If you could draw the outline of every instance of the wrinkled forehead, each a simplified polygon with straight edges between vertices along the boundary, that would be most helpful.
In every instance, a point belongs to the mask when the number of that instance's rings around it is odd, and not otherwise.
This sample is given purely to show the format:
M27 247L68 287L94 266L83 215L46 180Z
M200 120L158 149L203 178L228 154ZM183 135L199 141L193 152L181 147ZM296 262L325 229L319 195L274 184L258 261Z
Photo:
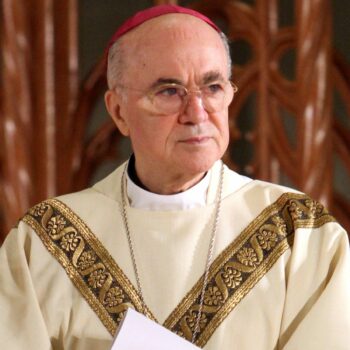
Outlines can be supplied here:
M130 85L138 85L142 88L146 88L155 81L162 79L172 79L187 84L191 78L195 79L196 83L200 83L204 80L206 75L216 72L224 78L228 76L228 66L227 53L219 33L206 23L201 20L186 14L167 14L148 21L123 36L119 39L123 58L123 84Z
M186 14L167 14L148 21L126 35L122 39L123 49L126 69L133 67L141 73L146 74L146 69L152 69L153 73L182 70L191 69L195 63L206 65L210 62L218 61L216 66L221 67L223 71L227 72L227 57L223 42L218 32L206 23L201 20Z
M144 23L120 39L123 50L128 56L128 64L133 60L137 60L141 57L138 55L144 55L148 52L151 51L168 56L175 54L180 50L184 50L193 44L197 48L208 46L216 46L218 50L224 49L222 40L218 32L202 20L187 14L168 14L152 19Z

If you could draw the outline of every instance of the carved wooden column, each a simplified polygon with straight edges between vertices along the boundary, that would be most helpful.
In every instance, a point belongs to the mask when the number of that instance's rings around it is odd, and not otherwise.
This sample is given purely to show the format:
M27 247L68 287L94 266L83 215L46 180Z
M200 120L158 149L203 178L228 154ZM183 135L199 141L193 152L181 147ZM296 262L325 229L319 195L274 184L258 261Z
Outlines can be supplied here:
M328 205L330 204L332 188L332 115L331 109L332 95L332 87L330 78L331 66L331 9L329 0L296 0L297 53L297 68L298 130L298 156L300 160L299 188L313 197Z
M58 194L65 193L72 190L73 156L73 144L77 142L82 143L85 141L83 136L77 141L77 127L77 121L74 117L78 102L79 89L78 68L78 0L54 0L54 19L56 27L55 40L55 55L56 59L54 64L55 74L55 83L54 87L56 116L55 120L56 136L55 134L56 148L56 188Z
M33 155L31 151L33 122L31 118L33 109L30 91L31 87L29 62L31 48L29 44L30 38L29 31L30 25L24 0L20 1L2 0L2 29L1 45L2 59L2 74L1 117L0 121L1 129L0 143L1 155L0 191L1 227L1 233L4 235L7 228L14 224L15 220L24 212L30 203L33 187L33 172L32 163Z
M256 130L260 131L255 134L256 141L255 142L256 174L260 179L267 180L271 179L271 138L273 134L270 121L272 112L271 101L273 97L270 91L272 52L273 45L278 29L278 9L276 0L260 0L256 2L256 10L260 28L258 40L257 52L259 53L258 58L259 81L258 86L257 118Z
M74 131L71 128L72 112L75 108L75 101L78 87L77 66L77 17L76 0L33 0L29 2L25 0L2 0L1 22L0 23L2 35L1 48L1 85L3 89L0 102L0 133L1 160L0 177L0 211L2 236L30 206L43 199L57 194L59 188L65 177L69 178L71 161L65 160L69 167L65 168L64 154Z

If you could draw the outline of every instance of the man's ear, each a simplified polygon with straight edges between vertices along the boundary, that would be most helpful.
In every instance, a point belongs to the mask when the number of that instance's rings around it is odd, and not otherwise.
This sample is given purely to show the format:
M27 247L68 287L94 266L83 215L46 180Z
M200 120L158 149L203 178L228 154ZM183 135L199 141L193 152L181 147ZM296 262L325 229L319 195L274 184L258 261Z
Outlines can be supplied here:
M106 108L120 132L125 136L129 136L129 127L126 118L122 115L121 110L122 95L114 90L107 90L104 96Z

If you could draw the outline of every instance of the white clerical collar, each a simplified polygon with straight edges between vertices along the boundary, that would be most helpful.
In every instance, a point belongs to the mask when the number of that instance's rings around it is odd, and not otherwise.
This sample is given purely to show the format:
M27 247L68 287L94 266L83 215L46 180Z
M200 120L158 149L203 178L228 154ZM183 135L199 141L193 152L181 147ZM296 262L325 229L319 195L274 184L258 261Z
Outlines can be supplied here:
M128 173L126 171L127 183L127 193L131 207L150 210L161 210L165 211L176 210L184 210L204 206L206 205L207 190L208 190L210 179L210 170L199 183L183 192L171 195L163 195L150 192L136 185L130 178Z

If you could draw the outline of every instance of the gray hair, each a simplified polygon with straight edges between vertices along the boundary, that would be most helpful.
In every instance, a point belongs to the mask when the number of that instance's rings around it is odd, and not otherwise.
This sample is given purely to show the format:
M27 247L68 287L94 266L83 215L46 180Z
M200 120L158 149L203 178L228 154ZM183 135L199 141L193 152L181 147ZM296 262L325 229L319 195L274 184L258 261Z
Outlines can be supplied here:
M108 88L112 89L116 88L118 83L122 80L122 74L125 62L124 61L123 37L117 40L110 48L108 53L107 74L107 78ZM231 79L232 67L232 62L230 53L230 49L228 37L221 31L219 34L224 46L227 55L228 69L228 75Z
M124 55L122 46L122 39L124 38L120 38L115 41L108 51L107 72L107 83L109 89L114 89L117 85L117 83L121 81L122 77L123 65L124 62L123 57Z

